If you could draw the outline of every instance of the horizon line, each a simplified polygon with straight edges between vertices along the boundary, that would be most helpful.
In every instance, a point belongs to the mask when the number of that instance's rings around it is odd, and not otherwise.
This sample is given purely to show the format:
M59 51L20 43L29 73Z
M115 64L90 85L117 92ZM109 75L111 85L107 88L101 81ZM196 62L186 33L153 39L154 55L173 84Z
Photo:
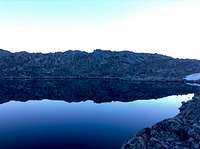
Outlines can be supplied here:
M4 51L15 54L16 53L21 53L25 52L23 53L34 54L54 54L58 53L73 52L82 52L90 54L95 52L96 51L111 52L115 53L126 52L134 53L139 54L148 54L157 55L169 57L176 59L185 59L196 60L200 60L200 59L192 58L186 58L176 57L168 55L167 55L160 53L154 52L156 53L151 52L153 53L147 52L137 52L136 50L136 52L132 50L114 50L104 49L96 48L98 49L93 49L91 52L89 51L77 49L72 49L64 50L49 52L32 52L24 50L13 52L13 51L1 48L0 47L0 51Z

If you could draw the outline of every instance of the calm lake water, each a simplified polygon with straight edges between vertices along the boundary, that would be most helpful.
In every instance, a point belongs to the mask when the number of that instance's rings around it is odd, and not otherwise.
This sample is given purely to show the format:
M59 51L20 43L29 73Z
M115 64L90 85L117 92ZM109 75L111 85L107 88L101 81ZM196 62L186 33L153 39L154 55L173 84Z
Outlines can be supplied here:
M178 112L178 108L181 106L181 102L189 100L192 98L193 94L189 94L182 96L170 96L154 100L140 100L129 102L112 102L99 104L89 101L73 103L69 103L64 101L48 100L35 101L31 100L26 102L12 101L0 105L0 149L55 149L119 149L124 142L142 128L150 126L164 119L175 116Z

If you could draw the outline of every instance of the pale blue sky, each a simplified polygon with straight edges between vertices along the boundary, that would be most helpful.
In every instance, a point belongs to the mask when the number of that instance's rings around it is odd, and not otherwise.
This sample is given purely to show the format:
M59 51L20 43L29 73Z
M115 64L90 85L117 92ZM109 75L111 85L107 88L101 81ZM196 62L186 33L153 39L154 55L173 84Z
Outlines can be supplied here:
M125 17L128 17L139 12L144 11L153 5L158 5L164 0L106 0L0 0L1 11L0 16L4 19L11 22L15 21L20 22L29 22L38 24L39 23L58 23L56 24L64 23L68 24L79 23L87 23L85 24L92 23L92 24L99 23L106 23L106 22L114 19L119 20Z
M194 58L200 59L200 47L198 39L200 38L200 23L199 19L200 13L200 0L0 0L0 48L16 51L45 52L64 51L70 49L78 49L88 51L90 52L97 48L115 50L128 50L138 52L145 52L158 53L170 55L175 57Z

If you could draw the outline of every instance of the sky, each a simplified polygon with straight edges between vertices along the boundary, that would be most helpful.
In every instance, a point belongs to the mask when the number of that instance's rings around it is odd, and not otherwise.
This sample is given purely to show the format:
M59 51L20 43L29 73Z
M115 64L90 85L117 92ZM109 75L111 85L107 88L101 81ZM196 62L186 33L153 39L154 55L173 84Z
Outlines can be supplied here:
M167 55L180 58L191 58L200 59L200 0L0 0L0 48L14 52L22 51L35 52L40 52L44 53L51 52L71 50L79 50L91 52L95 49L101 49L117 51L127 50L135 52L156 53Z

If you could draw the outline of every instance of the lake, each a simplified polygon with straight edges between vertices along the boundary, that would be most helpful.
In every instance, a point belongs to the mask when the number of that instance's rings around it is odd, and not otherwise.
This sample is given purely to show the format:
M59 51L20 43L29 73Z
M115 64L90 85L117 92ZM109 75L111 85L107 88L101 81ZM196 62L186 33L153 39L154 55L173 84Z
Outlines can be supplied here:
M139 130L145 127L151 126L153 124L166 118L174 116L178 113L178 109L181 105L181 101L186 101L191 99L193 94L182 96L171 96L155 100L139 100L127 103L117 102L105 103L97 104L91 101L76 103L69 103L62 101L53 101L49 100L21 102L13 101L0 105L0 148L4 149L9 148L40 148L57 149L55 148L64 149L68 148L71 149L96 149L119 148L122 144L122 143Z
M178 86L173 84L163 85L148 83L146 84L114 81L103 81L105 82L79 80L78 82L72 80L65 82L56 80L37 81L23 80L17 81L9 80L2 80L0 83L0 100L2 104L0 104L0 148L5 149L78 149L109 149L120 148L125 141L137 132L143 128L148 127L164 119L172 117L177 114L182 101L190 100L193 96L194 88L186 85L182 85ZM176 93L185 95L175 96ZM165 91L159 90L161 88L165 88Z

